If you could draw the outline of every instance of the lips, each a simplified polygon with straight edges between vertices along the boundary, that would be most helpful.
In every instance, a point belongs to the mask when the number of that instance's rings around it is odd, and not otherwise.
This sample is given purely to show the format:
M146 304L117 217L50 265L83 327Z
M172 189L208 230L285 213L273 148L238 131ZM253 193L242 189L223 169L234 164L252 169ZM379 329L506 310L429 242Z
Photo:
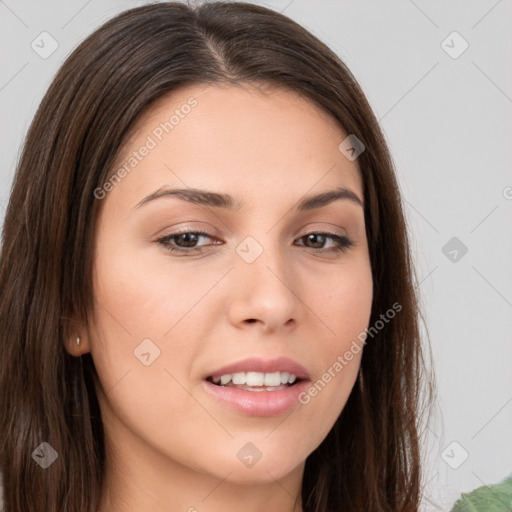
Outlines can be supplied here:
M289 358L285 357L280 357L272 359L265 359L257 357L251 357L228 365L218 369L206 375L204 378L210 380L214 378L219 378L223 375L245 372L258 372L263 373L286 372L294 375L300 380L305 380L311 378L308 372L303 366Z
M204 376L202 383L203 388L215 403L245 416L260 417L266 417L275 416L286 413L291 409L301 405L299 396L306 391L310 383L310 375L307 369L292 359L283 356L272 359L267 359L260 357L253 357L235 362L215 370ZM296 377L293 383L285 386L267 387L241 386L229 387L214 383L213 378L217 380L224 375L234 376L238 374L252 372L271 374L279 372L283 375L287 373Z

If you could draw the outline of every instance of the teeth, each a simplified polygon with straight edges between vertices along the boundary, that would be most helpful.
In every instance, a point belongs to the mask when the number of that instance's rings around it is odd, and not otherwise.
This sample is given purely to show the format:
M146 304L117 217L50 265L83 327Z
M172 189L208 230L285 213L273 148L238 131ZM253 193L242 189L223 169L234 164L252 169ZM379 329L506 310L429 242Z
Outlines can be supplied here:
M280 372L273 372L275 373L270 373L264 374L264 385L267 386L277 386L281 385L281 383ZM248 385L251 385L249 381L248 380Z
M228 375L222 375L220 379L221 386L222 385L226 385L231 379L231 374L226 374Z
M245 385L259 387L264 386L271 387L275 387L286 384L293 384L297 378L295 375L287 372L275 372L271 373L251 372L237 372L239 373L227 374L212 379L215 384L219 384L223 386L227 385L231 380L234 385Z
M263 386L263 384L268 385L275 385L273 384L266 384L267 376L262 373L254 372L247 372L245 376L245 382L240 382L249 386ZM242 375L241 377L240 375L239 380L244 380Z

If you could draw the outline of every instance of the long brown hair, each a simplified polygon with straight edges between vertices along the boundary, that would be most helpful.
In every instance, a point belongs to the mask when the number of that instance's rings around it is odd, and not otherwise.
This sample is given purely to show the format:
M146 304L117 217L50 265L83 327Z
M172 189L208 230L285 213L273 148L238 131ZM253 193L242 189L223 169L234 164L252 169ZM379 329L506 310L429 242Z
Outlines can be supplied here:
M76 359L65 350L72 318L79 318L88 326L95 305L91 277L96 220L100 203L93 191L107 180L120 149L134 123L154 101L182 86L197 84L271 84L298 92L335 116L344 130L364 142L365 150L358 158L364 184L365 218L374 288L370 325L374 326L393 303L401 304L401 311L369 340L363 351L360 375L338 420L323 442L306 460L302 491L304 512L379 512L418 511L422 488L420 426L423 409L433 402L432 370L424 362L419 330L420 312L418 287L410 251L401 197L386 142L363 92L346 66L328 47L292 20L267 8L244 3L208 3L196 8L172 2L144 6L123 12L96 30L67 58L49 88L31 124L18 165L4 223L0 267L0 447L0 457L6 512L97 512L105 471L105 452L101 415L94 388L95 370L90 353ZM45 441L59 456L49 468L43 469L33 461L33 453Z

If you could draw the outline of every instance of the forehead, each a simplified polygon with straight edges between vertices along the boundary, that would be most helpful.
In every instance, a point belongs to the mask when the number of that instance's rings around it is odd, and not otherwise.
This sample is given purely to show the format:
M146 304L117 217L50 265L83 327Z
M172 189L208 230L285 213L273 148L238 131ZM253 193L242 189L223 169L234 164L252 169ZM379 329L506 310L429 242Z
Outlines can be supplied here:
M184 87L158 100L140 118L122 147L113 172L123 166L131 170L116 194L122 189L135 199L143 193L162 185L218 189L238 196L264 190L270 193L278 190L290 192L294 196L301 196L314 189L322 190L335 186L348 186L362 198L362 183L357 161L349 161L337 147L348 135L334 117L313 102L290 90L266 86L244 87L205 85L201 84ZM143 157L133 155L148 146Z

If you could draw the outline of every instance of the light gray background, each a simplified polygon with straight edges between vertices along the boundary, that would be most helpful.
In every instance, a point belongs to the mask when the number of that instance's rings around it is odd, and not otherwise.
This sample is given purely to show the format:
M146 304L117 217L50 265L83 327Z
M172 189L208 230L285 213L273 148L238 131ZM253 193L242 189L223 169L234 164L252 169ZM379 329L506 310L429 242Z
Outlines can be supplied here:
M423 297L424 313L430 333L439 388L441 412L430 425L425 448L428 486L422 510L448 510L460 494L480 486L498 482L512 472L512 388L511 384L512 280L511 260L512 160L512 0L467 1L349 1L275 0L259 3L284 12L323 40L344 60L358 79L384 129L394 158L402 190ZM21 142L37 106L61 62L84 37L117 12L146 2L104 0L74 1L0 0L0 37L2 48L0 63L0 107L2 117L0 139L0 223L3 218ZM44 60L30 46L43 30L50 33L60 47ZM441 249L454 236L468 248L466 255L459 252L445 255ZM456 30L470 47L454 59L443 48L455 53L462 48L460 40L449 35Z

